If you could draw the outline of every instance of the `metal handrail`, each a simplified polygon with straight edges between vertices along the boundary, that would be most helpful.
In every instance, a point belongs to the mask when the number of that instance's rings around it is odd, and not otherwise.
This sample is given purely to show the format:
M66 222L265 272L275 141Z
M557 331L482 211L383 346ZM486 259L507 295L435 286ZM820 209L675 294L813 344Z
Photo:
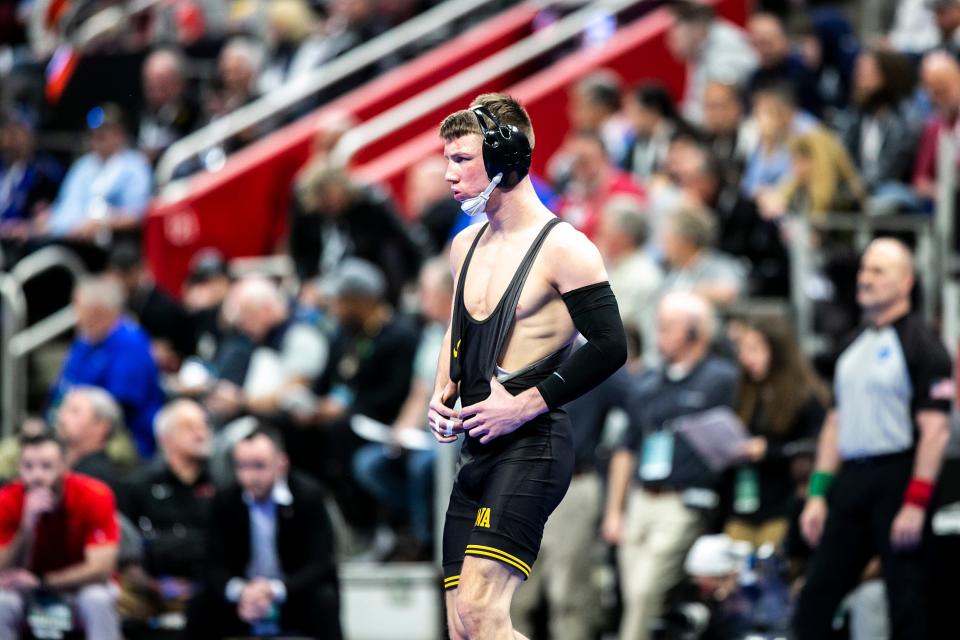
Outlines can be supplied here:
M614 13L644 0L596 0L559 21L547 29L537 32L523 40L469 67L444 81L391 109L352 129L342 136L331 154L333 162L346 165L359 150L405 126L435 109L438 104L442 104L534 59L584 31L596 18L599 11Z
M52 269L63 268L78 282L87 272L85 265L74 252L60 246L48 246L28 255L17 263L9 273L0 273L0 298L3 309L3 321L2 332L3 348L0 352L0 370L3 376L0 394L2 401L2 419L0 423L0 434L7 436L12 435L19 420L23 418L26 405L26 356L58 335L74 327L76 323L76 315L69 305L27 327L27 305L23 290L24 284L38 275Z
M445 26L494 0L446 0L446 1L376 37L247 105L215 121L172 144L160 158L156 171L157 188L163 188L173 180L176 169L183 163L245 130L274 117L327 87L385 57L423 38L424 34Z
M0 353L0 375L2 375L2 389L0 389L0 430L4 437L11 435L20 419L23 408L20 402L22 395L19 389L24 388L25 364L23 360L11 357L6 347ZM0 329L3 345L9 345L15 335L21 331L26 322L26 303L21 284L13 275L0 271L0 316L2 323Z

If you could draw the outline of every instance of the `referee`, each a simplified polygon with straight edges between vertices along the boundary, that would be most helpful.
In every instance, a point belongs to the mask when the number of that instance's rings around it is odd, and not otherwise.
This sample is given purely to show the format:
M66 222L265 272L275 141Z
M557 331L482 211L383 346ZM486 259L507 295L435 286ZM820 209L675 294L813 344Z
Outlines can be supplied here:
M910 251L897 240L884 238L873 241L863 256L858 277L857 299L865 314L865 325L839 357L835 378L836 403L827 418L819 440L815 469L801 520L802 535L816 548L794 619L797 640L830 638L832 620L843 598L856 585L869 559L879 555L886 587L892 638L916 640L928 636L922 541L927 512L949 435L950 402L953 392L951 359L934 331L910 310L910 292L915 280Z

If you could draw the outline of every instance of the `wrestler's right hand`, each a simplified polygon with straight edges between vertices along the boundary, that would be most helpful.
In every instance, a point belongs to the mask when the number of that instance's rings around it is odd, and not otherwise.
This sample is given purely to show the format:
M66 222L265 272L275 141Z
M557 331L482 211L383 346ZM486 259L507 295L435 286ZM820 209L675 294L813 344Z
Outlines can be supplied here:
M437 390L431 399L428 414L428 423L435 438L442 443L451 443L457 441L458 434L462 432L462 421L459 417L458 412L449 406L455 403L458 392L458 385L452 381L448 381L445 386Z

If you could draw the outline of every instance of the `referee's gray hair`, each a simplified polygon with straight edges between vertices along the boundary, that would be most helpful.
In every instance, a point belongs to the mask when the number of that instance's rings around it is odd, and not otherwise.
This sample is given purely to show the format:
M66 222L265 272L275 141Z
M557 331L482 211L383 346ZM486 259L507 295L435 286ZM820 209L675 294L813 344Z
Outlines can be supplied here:
M84 278L77 284L74 293L76 300L97 306L110 309L119 313L123 311L126 303L124 292L120 283L113 278L105 276Z
M76 395L84 398L90 403L95 419L108 423L110 436L124 427L123 414L119 405L109 392L101 388L87 385L79 385L70 388L67 395Z
M185 410L197 409L206 417L206 413L198 403L192 400L184 398L180 398L172 401L163 406L154 419L153 427L156 440L160 440L171 431L179 415Z

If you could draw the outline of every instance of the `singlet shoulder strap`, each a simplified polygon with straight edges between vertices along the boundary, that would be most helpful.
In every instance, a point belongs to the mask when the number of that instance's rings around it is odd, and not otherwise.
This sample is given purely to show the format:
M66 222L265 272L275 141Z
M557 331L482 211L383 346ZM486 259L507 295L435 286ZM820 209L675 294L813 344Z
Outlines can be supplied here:
M493 353L498 360L503 347L510 332L515 318L516 307L525 282L550 231L562 221L555 217L546 223L532 244L518 267L517 271L502 299L497 311L496 326L496 348Z
M474 254L475 250L487 228L490 226L488 221L482 227L473 240L466 256L460 270L457 286L457 298L462 301L463 295L463 288L465 283L467 270Z

